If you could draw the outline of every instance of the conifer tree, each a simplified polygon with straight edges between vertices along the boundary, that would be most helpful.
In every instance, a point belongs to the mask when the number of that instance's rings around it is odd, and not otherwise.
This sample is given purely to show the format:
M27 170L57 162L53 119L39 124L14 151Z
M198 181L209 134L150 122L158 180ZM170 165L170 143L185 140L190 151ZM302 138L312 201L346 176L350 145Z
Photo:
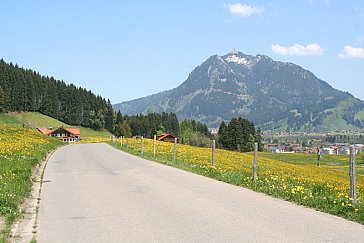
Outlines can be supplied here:
M241 147L243 143L243 133L241 125L239 122L239 120L235 118L233 118L230 122L228 126L228 148L232 150L242 151L241 150L242 148Z
M186 120L183 120L180 126L181 130L181 136L182 140L181 142L185 144L189 144L191 137L192 139L193 130L193 126L192 122L188 119L184 119Z
M244 152L248 152L254 150L254 142L258 142L259 147L258 147L261 152L263 148L261 133L261 130L256 131L253 123L247 119L239 118L232 118L232 119L227 126L224 121L221 122L218 133L219 137L219 145L226 149L239 151Z
M123 122L116 125L115 128L115 135L119 137L124 136L124 137L128 137L128 138L132 136L132 132L130 127L128 123L124 120Z
M108 98L107 105L105 113L105 129L106 129L111 132L113 132L115 123L114 116L114 111L111 104L110 100Z
M116 115L116 124L121 124L123 121L123 117L120 111L121 110L119 110Z
M5 110L5 94L1 86L0 87L0 112L4 112Z
M228 128L225 122L223 121L222 121L219 128L218 132L219 138L218 136L218 141L219 145L223 148L228 148L227 145L227 138L228 136L227 132Z

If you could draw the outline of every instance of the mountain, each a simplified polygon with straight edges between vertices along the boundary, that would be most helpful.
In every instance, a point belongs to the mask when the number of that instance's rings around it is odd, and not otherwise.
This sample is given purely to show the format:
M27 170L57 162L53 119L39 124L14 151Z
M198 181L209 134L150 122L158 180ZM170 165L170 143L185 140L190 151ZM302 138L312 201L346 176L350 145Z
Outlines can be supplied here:
M252 56L233 51L223 56L214 55L193 70L182 84L176 88L146 97L113 105L115 110L119 110L124 114L133 114L155 112L175 112L179 119L190 118L206 123L210 127L218 127L221 121L240 116L251 120L258 126L265 129L318 131L327 130L356 130L364 128L364 102L354 97L350 94L333 88L327 83L319 79L311 72L291 63L276 61L265 55Z

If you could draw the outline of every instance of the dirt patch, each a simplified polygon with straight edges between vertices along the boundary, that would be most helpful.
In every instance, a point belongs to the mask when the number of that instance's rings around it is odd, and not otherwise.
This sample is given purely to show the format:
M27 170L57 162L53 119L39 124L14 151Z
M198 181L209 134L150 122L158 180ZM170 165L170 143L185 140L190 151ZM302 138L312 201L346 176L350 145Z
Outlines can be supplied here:
M5 227L5 219L2 217L0 217L0 231L4 229Z

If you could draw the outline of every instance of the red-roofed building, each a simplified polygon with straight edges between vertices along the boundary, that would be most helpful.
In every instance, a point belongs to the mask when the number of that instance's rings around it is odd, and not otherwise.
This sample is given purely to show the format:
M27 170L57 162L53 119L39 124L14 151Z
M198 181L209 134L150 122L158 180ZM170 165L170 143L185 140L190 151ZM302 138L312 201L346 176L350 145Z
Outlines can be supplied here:
M37 130L46 135L57 138L62 141L67 142L74 142L80 140L80 129L78 128L64 128L63 126L59 128L54 130L50 128L51 129L41 128L37 128Z
M158 136L157 140L159 141L170 142L174 142L176 137L170 134L163 134L159 136Z

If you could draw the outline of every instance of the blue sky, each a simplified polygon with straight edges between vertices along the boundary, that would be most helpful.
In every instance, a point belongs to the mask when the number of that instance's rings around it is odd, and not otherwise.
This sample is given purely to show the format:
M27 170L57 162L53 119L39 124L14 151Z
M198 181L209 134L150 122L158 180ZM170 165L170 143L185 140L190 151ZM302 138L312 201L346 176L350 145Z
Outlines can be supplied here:
M295 63L311 71L318 77L334 87L351 93L358 98L364 99L364 1L319 0L263 1L204 1L200 0L168 1L43 1L9 1L1 0L0 11L0 58L40 72L41 73L91 90L115 103L148 95L176 87L184 81L193 69L214 54L223 55L235 48L243 53L252 55L265 54L276 60Z

